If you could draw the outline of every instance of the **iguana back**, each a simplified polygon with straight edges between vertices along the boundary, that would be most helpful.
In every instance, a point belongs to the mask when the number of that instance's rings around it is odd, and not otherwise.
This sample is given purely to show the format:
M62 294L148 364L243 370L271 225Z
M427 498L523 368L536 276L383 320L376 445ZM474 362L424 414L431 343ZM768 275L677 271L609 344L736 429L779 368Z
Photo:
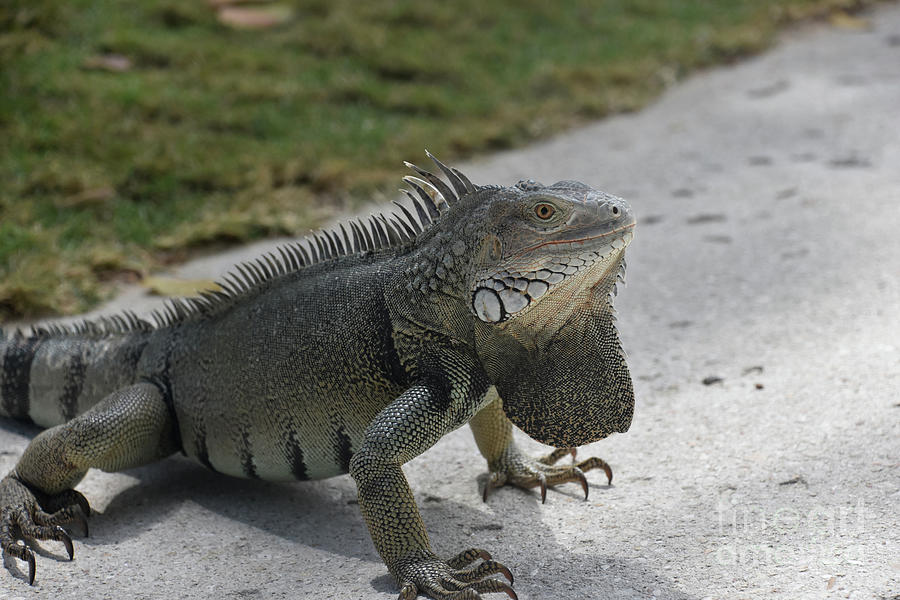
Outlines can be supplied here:
M393 343L390 316L383 300L384 271L392 263L369 256L350 257L290 273L265 286L265 290L205 317L172 327L170 333L150 342L148 355L139 368L143 377L159 378L170 392L184 451L213 469L230 475L268 479L315 479L349 472L349 461L373 418L407 387L409 378Z

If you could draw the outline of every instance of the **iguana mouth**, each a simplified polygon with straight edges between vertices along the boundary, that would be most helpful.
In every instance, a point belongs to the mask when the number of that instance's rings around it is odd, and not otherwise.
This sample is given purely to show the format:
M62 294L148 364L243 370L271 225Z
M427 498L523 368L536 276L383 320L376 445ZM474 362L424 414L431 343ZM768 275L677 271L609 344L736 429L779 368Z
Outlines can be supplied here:
M515 258L543 247L555 245L576 244L580 244L609 237L621 232L626 232L634 228L636 223L633 220L627 224L607 232L601 234L590 236L571 239L553 240L549 240L523 249L511 256L510 258Z

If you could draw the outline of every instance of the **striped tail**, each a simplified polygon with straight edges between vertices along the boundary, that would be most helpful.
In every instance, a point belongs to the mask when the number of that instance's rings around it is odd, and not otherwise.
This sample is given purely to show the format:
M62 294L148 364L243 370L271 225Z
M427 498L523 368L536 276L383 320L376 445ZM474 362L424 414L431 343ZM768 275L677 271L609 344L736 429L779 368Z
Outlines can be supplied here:
M29 420L43 427L49 427L68 421L87 410L110 393L134 382L140 358L150 336L149 326L142 322L138 325L122 327L105 324L86 323L71 328L65 327L37 328L27 334L17 331L7 338L0 329L0 416Z

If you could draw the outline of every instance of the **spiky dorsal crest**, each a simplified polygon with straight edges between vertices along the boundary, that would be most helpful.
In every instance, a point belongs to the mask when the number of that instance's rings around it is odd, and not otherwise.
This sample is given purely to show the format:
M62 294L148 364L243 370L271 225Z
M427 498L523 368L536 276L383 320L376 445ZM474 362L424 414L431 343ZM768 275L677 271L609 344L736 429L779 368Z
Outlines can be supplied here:
M252 261L239 264L219 282L220 291L204 292L193 298L171 300L164 310L157 311L152 315L157 327L169 326L195 315L206 315L260 288L281 277L307 267L345 256L406 246L413 243L421 233L428 230L462 197L475 192L479 188L457 169L448 167L426 150L427 155L447 178L449 185L436 175L409 162L403 163L418 175L402 178L411 188L402 190L411 202L412 210L400 202L394 202L401 212L371 214L367 219L357 218L311 234L302 240L279 248Z
M196 297L170 300L165 307L151 313L152 323L128 312L91 321L87 320L71 325L52 324L32 327L31 336L49 337L74 336L97 338L134 332L147 332L218 311L279 278L304 268L341 257L412 244L420 234L429 229L461 198L477 191L478 187L457 169L445 165L426 150L426 154L446 177L447 183L438 176L409 162L403 163L418 175L402 178L411 188L402 190L410 200L412 209L399 202L393 202L401 211L375 214L365 219L358 218L311 234L297 242L280 247L254 260L238 264L218 282L219 290L202 292ZM18 331L13 335L24 335Z
M72 335L87 338L97 338L132 332L148 332L153 329L153 325L129 310L118 314L100 317L95 320L83 320L69 325L52 323L33 326L27 336L19 328L12 333L12 338L36 337L43 338L68 336ZM2 329L0 329L0 340L5 339Z

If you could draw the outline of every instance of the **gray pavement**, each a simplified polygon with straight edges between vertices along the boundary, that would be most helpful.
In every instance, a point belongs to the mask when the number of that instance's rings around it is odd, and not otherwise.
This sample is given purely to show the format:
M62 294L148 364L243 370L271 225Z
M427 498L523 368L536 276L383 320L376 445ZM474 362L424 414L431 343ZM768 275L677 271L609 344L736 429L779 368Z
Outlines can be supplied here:
M580 450L607 458L616 474L612 488L594 473L588 503L573 484L550 493L544 506L536 494L504 488L483 505L475 480L486 470L466 428L454 433L405 467L437 550L447 554L472 545L484 546L514 571L519 598L897 598L900 593L900 94L900 7L893 3L867 14L872 29L852 32L814 24L786 34L777 48L759 58L693 77L638 114L616 117L528 148L489 157L464 169L475 182L509 184L521 178L578 179L631 199L639 218L636 238L629 250L628 286L619 293L620 330L630 358L638 400L631 430ZM396 590L368 539L349 477L292 485L263 484L220 477L181 458L121 474L90 473L80 487L100 513L91 520L91 538L77 541L75 562L60 560L62 549L46 542L34 589L4 574L0 598L396 598ZM271 246L267 243L185 265L178 275L206 278ZM10 468L34 431L9 423L0 430L0 469ZM148 307L153 301L134 288L104 310Z

